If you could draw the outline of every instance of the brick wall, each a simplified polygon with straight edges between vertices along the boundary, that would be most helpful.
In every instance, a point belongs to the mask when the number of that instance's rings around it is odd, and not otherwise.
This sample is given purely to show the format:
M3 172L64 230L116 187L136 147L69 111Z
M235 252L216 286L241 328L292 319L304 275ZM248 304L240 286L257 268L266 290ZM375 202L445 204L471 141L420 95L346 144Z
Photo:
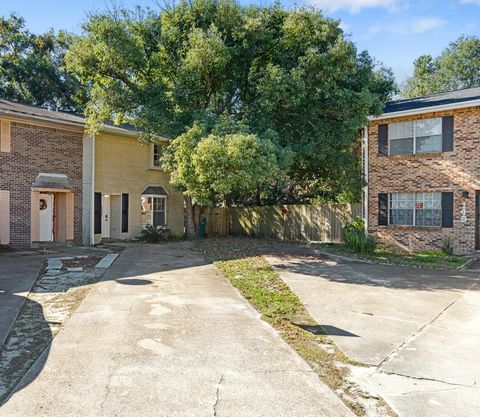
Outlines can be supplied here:
M376 236L379 242L383 245L403 250L440 249L444 240L450 237L454 239L454 248L456 253L463 254L471 252L475 249L475 191L480 189L480 106L472 108L441 112L436 112L413 116L373 121L369 127L369 216L368 220L369 232ZM439 117L454 114L454 150L450 152L401 156L378 156L377 132L379 124ZM454 192L454 228L432 228L405 226L378 226L378 194L400 192L434 192ZM468 222L464 223L460 221L462 205L465 201ZM469 191L469 199L462 196L463 191Z
M11 123L11 153L0 153L0 190L10 190L10 208L11 244L17 246L29 246L31 242L30 235L31 189L37 175L41 172L61 174L67 175L74 194L74 242L81 243L82 214L82 132L78 132L39 126L16 122Z

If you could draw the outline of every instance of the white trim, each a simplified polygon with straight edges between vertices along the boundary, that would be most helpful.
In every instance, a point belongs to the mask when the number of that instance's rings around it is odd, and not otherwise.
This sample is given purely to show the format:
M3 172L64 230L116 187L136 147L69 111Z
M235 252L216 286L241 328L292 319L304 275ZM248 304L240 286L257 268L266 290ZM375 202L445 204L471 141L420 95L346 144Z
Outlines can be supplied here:
M364 212L365 220L364 218L365 230L366 234L368 234L369 210L368 211L369 200L368 202L369 196L369 154L368 156L369 148L369 139L368 126L364 128L364 180L366 184L364 188Z
M388 113L384 113L378 116L370 116L369 119L371 121L376 121L380 120L400 117L405 116L418 115L426 113L446 111L471 107L480 106L480 99L476 99L474 100L466 101L458 103L442 105L436 105L415 109L394 112Z
M163 227L167 227L168 226L168 222L167 207L168 200L166 195L143 195L140 197L153 198L161 198L165 199L164 206L165 223ZM153 202L152 200L150 212L151 212L151 220L150 224L154 227L155 227L153 223L153 216L154 212L153 207Z

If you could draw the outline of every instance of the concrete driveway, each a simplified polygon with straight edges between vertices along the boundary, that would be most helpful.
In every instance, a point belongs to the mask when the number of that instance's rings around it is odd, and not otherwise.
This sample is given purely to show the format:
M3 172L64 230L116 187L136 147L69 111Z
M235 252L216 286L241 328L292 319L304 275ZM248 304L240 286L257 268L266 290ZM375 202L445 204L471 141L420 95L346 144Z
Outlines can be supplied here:
M306 257L284 254L269 257L269 261L276 267L284 280L301 299L317 321L351 359L370 365L355 376L357 380L377 392L403 417L471 417L480 415L480 302L479 271L461 272L418 269L367 264L358 262L338 262L326 257Z
M12 396L0 410L0 416L83 416L219 416L244 417L276 416L329 417L354 416L343 403L324 385L306 363L297 356L219 273L192 250L188 242L165 245L129 245L92 291L53 341L50 351L38 360Z

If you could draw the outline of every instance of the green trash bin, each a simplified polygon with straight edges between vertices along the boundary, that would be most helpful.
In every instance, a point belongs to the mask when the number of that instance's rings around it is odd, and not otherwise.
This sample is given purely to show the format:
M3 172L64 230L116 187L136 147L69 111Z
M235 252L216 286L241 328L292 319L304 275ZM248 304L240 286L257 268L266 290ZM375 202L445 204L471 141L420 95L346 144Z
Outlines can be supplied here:
M206 235L206 231L207 219L205 218L203 218L200 220L198 232L199 237L204 238Z

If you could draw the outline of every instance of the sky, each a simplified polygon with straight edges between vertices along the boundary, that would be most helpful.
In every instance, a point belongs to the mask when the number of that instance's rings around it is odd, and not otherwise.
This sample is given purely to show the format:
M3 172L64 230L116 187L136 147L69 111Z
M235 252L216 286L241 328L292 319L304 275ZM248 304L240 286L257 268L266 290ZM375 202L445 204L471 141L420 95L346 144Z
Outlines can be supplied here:
M480 35L480 0L292 0L280 0L287 9L297 6L312 6L323 10L326 16L340 20L343 28L360 50L367 49L375 59L394 70L397 80L401 83L412 74L414 59L423 54L438 55L449 43L462 35ZM81 24L89 11L102 10L111 5L111 0L0 0L0 15L7 15L13 12L26 19L27 27L36 34L52 29L57 30L62 29L79 33L81 29ZM132 7L136 5L157 7L154 0L116 0L125 7ZM270 4L272 0L240 0L241 2L266 6Z

